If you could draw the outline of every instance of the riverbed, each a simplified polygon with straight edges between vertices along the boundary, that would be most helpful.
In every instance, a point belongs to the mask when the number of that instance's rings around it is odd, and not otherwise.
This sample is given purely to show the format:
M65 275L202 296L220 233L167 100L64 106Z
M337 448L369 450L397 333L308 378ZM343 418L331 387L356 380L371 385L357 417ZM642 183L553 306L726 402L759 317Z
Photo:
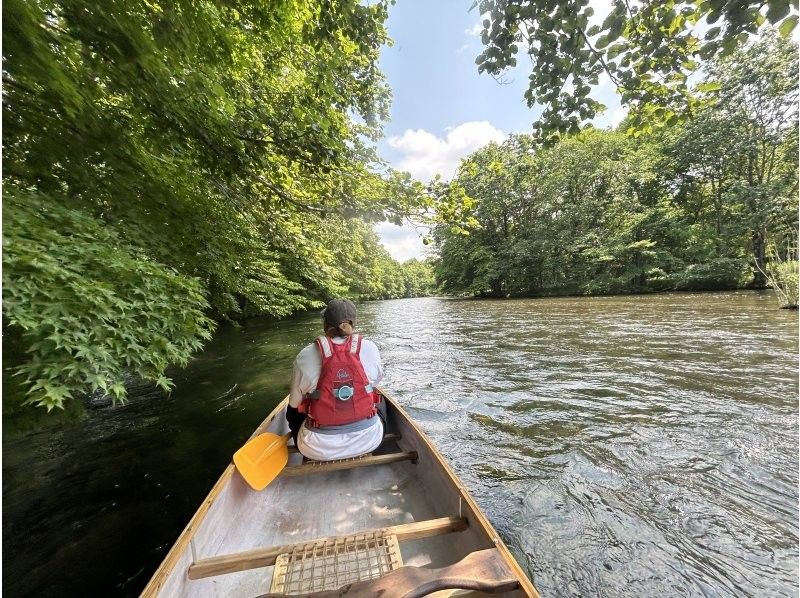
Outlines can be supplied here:
M771 293L733 292L615 297L502 300L410 299L361 304L359 329L380 346L386 372L385 383L449 461L544 596L796 596L798 592L798 313L779 310ZM170 372L177 386L169 396L139 389L126 406L92 409L84 419L3 440L3 587L8 596L136 596L239 446L286 392L294 354L318 334L319 317L312 313L281 322L253 320L238 328L225 326L186 369Z

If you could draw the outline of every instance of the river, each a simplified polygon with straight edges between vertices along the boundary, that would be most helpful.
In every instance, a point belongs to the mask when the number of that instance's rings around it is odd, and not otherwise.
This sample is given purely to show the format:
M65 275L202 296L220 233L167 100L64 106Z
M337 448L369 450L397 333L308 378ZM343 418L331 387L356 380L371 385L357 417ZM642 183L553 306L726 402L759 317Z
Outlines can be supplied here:
M734 292L613 297L482 301L416 298L360 305L359 328L381 347L386 373L384 383L442 451L544 596L798 596L798 313L779 310L770 293ZM170 396L138 390L126 406L91 410L85 419L3 439L3 586L7 596L136 596L236 450L285 393L294 354L318 333L319 316L306 315L282 322L250 321L240 328L222 327L207 348L183 370L170 373L177 384Z

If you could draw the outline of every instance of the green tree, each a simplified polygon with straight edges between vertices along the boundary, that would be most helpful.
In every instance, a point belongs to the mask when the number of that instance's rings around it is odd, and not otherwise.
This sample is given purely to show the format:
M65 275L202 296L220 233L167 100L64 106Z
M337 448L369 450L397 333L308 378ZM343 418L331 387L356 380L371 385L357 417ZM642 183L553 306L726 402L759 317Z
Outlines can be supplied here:
M685 111L699 106L689 87L688 76L699 67L700 61L729 54L767 23L776 25L786 38L797 24L797 2L793 0L747 0L736 2L721 0L614 0L608 15L596 15L588 0L479 0L474 3L483 18L482 41L486 48L476 59L479 71L497 75L516 65L519 53L528 53L532 63L526 99L529 106L543 105L544 111L534 127L544 136L578 131L582 123L592 119L605 107L592 97L592 90L605 76L613 83L633 115L632 124L637 128L650 128L653 122L674 124ZM704 23L713 25L703 31L697 26Z
M764 286L765 251L770 229L781 243L796 232L796 199L798 187L797 151L798 121L798 47L793 41L783 39L774 32L768 32L760 40L715 63L710 71L709 78L718 82L720 86L716 109L739 124L731 136L737 156L736 176L734 189L745 211L754 263L754 281L757 286Z
M492 144L477 151L461 162L456 179L450 184L452 194L464 193L465 199L462 203L473 222L467 227L438 226L434 235L441 257L436 264L437 281L445 292L501 297L518 290L518 286L512 279L512 274L520 275L519 257L513 251L518 231L530 231L537 225L529 217L539 178L526 175L532 168L526 156L528 136L511 137L502 145Z
M693 204L694 221L712 226L705 236L717 243L719 253L739 252L739 256L749 260L754 284L759 287L764 286L765 254L766 245L770 238L780 247L796 235L798 58L797 44L769 31L757 42L709 65L707 80L720 90L713 95L713 103L672 136L671 153L681 173L682 197Z
M404 292L403 296L408 298L430 296L436 292L436 285L433 267L431 261L427 259L425 260L411 259L401 263L404 287Z
M28 380L29 401L51 408L84 391L107 388L123 399L122 372L131 371L169 387L162 373L167 365L184 363L212 328L204 314L229 320L255 314L286 315L351 290L351 277L338 260L326 224L356 217L399 218L429 201L412 180L392 172L385 176L371 146L387 113L389 92L377 63L381 45L386 43L387 2L364 4L357 0L293 1L272 5L243 2L108 2L11 0L3 4L4 160L4 327L22 341L9 362ZM86 318L100 313L105 324L86 329ZM10 230L11 223L20 223L24 230Z
M621 125L620 132L597 131L589 128L544 147L536 136L516 136L500 146L488 146L465 159L447 193L465 195L460 204L464 214L476 219L471 230L440 225L434 234L441 254L436 266L437 280L446 292L490 295L633 292L652 290L730 288L752 284L763 285L764 246L794 247L797 227L797 45L768 30L758 41L707 64L707 78L698 88L704 107L687 120L639 138L621 133L631 128L631 119Z
M16 370L17 375L23 376L33 402L48 408L61 407L76 389L101 389L117 399L125 397L123 374L130 373L153 381L166 391L172 384L163 374L165 367L174 363L185 365L190 354L201 346L201 340L210 338L213 324L205 315L207 303L198 280L179 275L172 269L145 259L140 249L120 242L116 231L77 211L57 205L37 193L6 193L4 198L3 277L4 309L15 336L26 348L27 358Z

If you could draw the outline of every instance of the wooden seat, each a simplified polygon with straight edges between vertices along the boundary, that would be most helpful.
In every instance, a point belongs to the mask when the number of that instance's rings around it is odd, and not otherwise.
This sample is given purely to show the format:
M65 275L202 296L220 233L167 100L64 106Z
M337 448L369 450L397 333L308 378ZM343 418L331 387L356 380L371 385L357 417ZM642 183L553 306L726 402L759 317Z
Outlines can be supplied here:
M418 460L418 455L416 451L400 452L378 455L366 455L349 459L329 461L311 461L298 465L285 467L280 474L281 477L287 477L303 475L315 473L323 473L369 466L387 464L407 460L414 462Z
M303 456L302 464L310 464L308 463L317 464L339 462L346 462L351 461L360 460L366 457L370 457L374 455L373 451L362 455L345 459L334 460L328 461L321 461L313 459Z
M464 531L468 526L467 520L460 517L444 517L435 519L403 524L370 530L348 535L311 540L301 543L254 549L242 552L201 559L189 566L187 573L189 579L194 580L274 565L280 555L291 553L305 545L326 542L330 544L354 535L380 534L395 537L398 541L413 540L444 534Z

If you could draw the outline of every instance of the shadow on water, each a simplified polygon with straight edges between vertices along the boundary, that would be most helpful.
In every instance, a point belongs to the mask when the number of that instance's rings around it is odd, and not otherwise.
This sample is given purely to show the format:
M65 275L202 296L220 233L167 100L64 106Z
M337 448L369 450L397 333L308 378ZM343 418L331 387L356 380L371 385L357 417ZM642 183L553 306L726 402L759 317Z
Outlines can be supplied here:
M380 345L387 374L385 382L446 456L545 596L749 595L797 596L798 492L797 313L776 310L773 297L755 292L648 296L490 301L425 299L378 302L360 306L360 329ZM92 410L85 419L3 439L4 590L12 596L136 596L242 442L286 392L293 355L317 334L318 318L314 314L281 322L251 321L241 328L224 327L187 369L171 373L177 385L170 397L138 390L127 406Z
M137 595L239 446L288 391L288 376L295 353L315 334L316 318L305 317L278 323L252 321L240 328L222 327L207 348L183 370L170 372L177 386L168 398L159 392L137 390L126 406L90 410L86 418L23 435L3 438L3 587L8 596L42 596Z

